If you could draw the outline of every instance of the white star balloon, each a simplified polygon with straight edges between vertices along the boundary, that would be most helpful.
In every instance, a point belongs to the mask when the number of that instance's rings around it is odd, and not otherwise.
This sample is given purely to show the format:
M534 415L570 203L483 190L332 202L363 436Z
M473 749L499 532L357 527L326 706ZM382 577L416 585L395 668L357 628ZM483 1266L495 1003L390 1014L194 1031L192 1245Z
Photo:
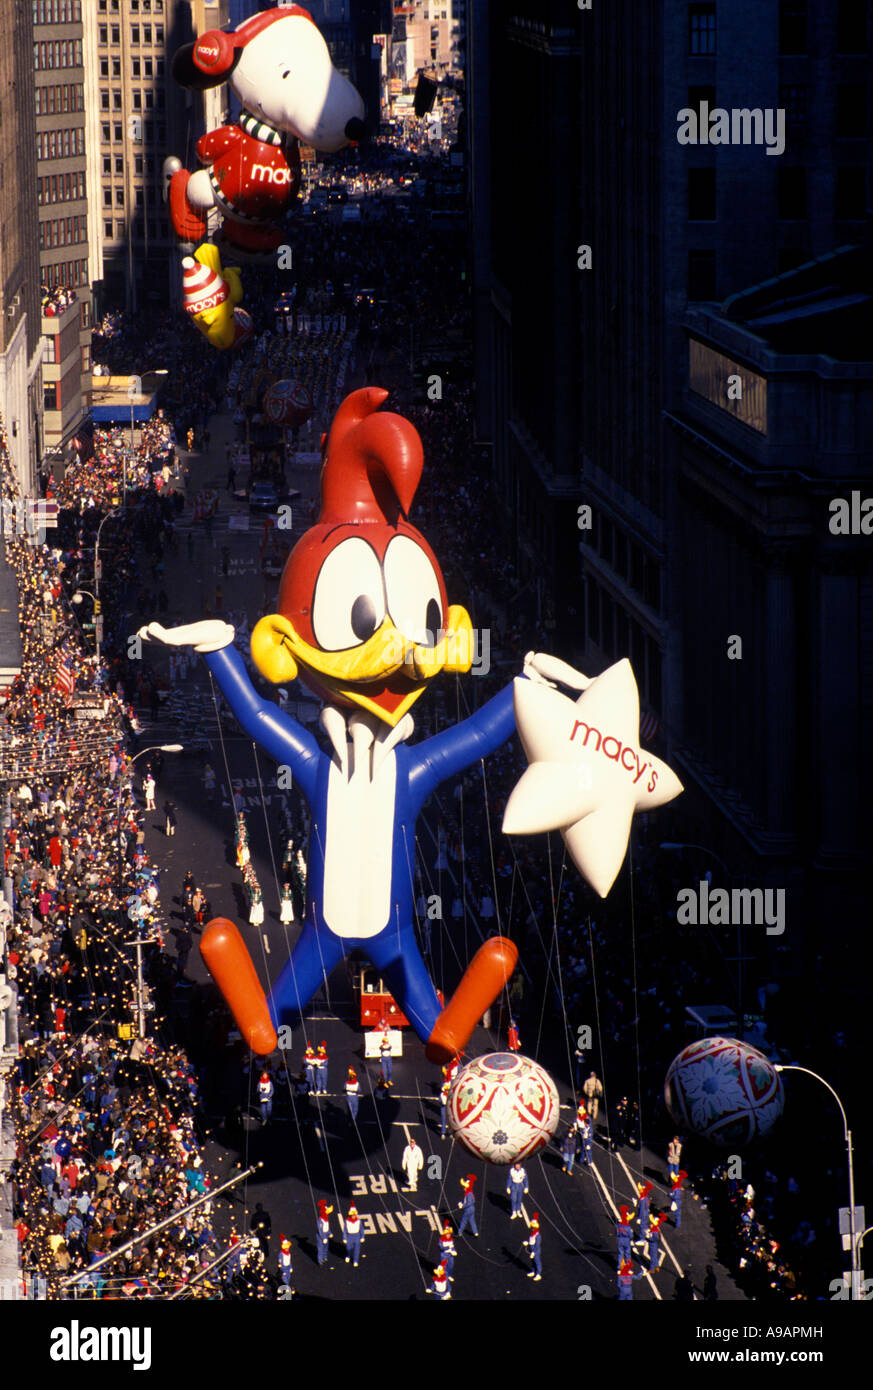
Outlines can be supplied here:
M623 659L595 678L575 701L549 686L524 677L514 680L514 707L518 731L529 765L510 795L503 818L503 830L510 834L534 834L559 829L575 866L601 897L606 897L624 861L634 811L649 811L669 802L683 790L681 782L663 761L639 747L639 695L630 662Z

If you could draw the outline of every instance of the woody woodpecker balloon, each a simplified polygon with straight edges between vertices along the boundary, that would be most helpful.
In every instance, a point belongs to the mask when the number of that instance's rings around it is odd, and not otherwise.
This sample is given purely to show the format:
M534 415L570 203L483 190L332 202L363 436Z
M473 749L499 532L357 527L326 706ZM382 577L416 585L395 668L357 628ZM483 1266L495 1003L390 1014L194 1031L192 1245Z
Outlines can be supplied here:
M271 252L282 243L281 218L296 198L300 183L299 141L325 152L335 152L364 135L364 103L353 85L333 67L326 43L306 9L293 5L258 13L229 31L212 30L177 51L173 60L173 77L184 88L202 90L228 83L242 107L237 121L206 133L197 143L197 156L204 167L192 173L174 156L165 161L164 170L169 177L169 208L174 229L180 241L195 246L207 236L207 214L216 208L223 216L222 234L225 250L242 255Z
M388 392L365 387L350 394L338 409L325 445L320 516L291 552L280 583L278 611L260 619L251 636L251 652L258 670L277 686L298 677L324 700L320 723L332 751L324 751L313 735L253 688L228 625L214 619L170 631L152 622L140 636L172 645L191 643L201 653L244 731L291 773L310 806L311 820L305 920L299 939L267 1000L237 927L219 918L208 925L200 949L252 1050L265 1055L277 1045L276 1027L292 1022L348 951L358 948L376 967L436 1063L450 1060L463 1050L478 1019L505 985L517 961L517 947L500 936L489 938L471 961L451 1002L443 1009L418 949L414 928L415 827L419 812L440 784L497 749L515 730L512 683L457 726L412 745L412 707L439 672L467 672L473 663L472 627L465 609L449 603L439 563L428 543L407 518L424 466L421 439L410 421L379 409ZM528 655L520 682L541 681L535 653ZM561 663L580 683L587 678Z

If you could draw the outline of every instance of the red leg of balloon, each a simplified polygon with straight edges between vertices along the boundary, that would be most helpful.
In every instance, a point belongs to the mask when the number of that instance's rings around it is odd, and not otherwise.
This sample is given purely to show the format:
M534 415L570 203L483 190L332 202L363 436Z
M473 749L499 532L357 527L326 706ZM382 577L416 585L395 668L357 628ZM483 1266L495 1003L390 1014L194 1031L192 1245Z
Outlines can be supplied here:
M173 174L169 188L169 200L171 217L176 235L183 241L198 241L205 237L207 230L207 222L202 212L187 199L187 186L191 176L188 170L180 169Z
M246 945L236 925L227 919L217 918L211 920L204 931L200 945L201 955L233 1015L241 1034L254 1053L265 1057L276 1048L278 1039L268 1008L266 996L258 978Z
M430 1061L442 1064L449 1061L463 1051L479 1019L495 1000L512 975L518 959L518 949L511 940L499 936L488 939L476 953L451 1000L439 1016L426 1046L426 1054Z

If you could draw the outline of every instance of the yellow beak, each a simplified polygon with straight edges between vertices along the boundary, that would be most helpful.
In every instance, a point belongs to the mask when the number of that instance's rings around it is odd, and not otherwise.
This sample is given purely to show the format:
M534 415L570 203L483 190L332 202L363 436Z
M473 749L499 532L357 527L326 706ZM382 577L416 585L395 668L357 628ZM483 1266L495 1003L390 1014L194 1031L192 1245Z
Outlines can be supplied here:
M311 674L327 693L361 705L393 727L424 690L427 682L442 671L467 672L473 661L473 635L469 616L461 606L451 606L448 612L447 627L433 647L417 643L403 635L389 619L362 645L336 653L325 652L304 642L287 619L278 614L267 615L258 622L251 636L251 653L258 670L275 685L291 681L299 674ZM390 683L391 691L382 689Z

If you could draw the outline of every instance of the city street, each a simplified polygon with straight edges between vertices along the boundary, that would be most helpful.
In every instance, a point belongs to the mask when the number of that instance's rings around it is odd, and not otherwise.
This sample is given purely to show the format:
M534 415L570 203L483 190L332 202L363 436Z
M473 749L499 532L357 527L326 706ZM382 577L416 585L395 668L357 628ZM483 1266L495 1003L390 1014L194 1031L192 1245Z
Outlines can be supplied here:
M527 1162L530 1189L519 1225L510 1222L505 1169L481 1164L450 1138L439 1139L439 1073L410 1029L403 1031L403 1057L395 1061L393 1092L385 1101L375 1097L378 1062L366 1060L350 970L339 967L311 1006L278 1071L290 1080L300 1072L304 1045L326 1041L330 1060L328 1095L289 1100L293 1086L278 1087L273 1117L265 1128L258 1118L255 1072L249 1072L241 1043L219 1050L191 1037L188 1048L200 1066L210 1133L207 1155L218 1182L256 1161L265 1165L228 1204L238 1224L260 1201L272 1218L271 1261L282 1231L295 1242L294 1283L301 1297L364 1298L424 1297L438 1253L438 1234L447 1215L457 1224L461 1177L475 1172L479 1237L461 1236L452 1296L466 1300L615 1298L615 1224L619 1204L632 1202L637 1178L655 1183L654 1203L669 1206L664 1159L628 1148L613 1154L597 1142L590 1170L579 1164L570 1178L563 1174L557 1144ZM183 875L190 870L207 895L211 916L225 916L239 924L263 982L275 980L300 929L279 924L282 850L278 810L285 799L296 806L297 793L278 790L275 767L230 720L219 735L206 668L196 659L181 691L210 747L202 752L166 756L156 798L175 801L179 822L176 837L167 840L161 814L147 817L147 849L162 874L162 899L172 918ZM249 516L225 489L224 445L232 439L233 421L224 412L210 419L211 452L188 456L188 493L215 486L222 497L211 540L187 515L179 529L194 531L194 558L167 555L167 586L172 598L165 626L197 620L221 585L225 616L245 610L252 626L276 590L260 576L258 557L263 524L255 515L245 532L229 528L230 515ZM721 1299L743 1297L716 1261L708 1212L697 1202L686 1203L681 1232L667 1236L663 1268L635 1286L635 1299L671 1298L675 1277L689 1264L699 1297L706 1264L715 1263ZM249 926L241 876L235 865L229 781L244 800L254 864L264 895L264 927ZM346 1269L339 1219L353 1199L362 1215L366 1260L358 1270ZM436 871L437 847L431 817L424 814L417 848L424 872L449 894L457 885L452 868ZM315 1204L324 1197L333 1206L331 1254L327 1269L315 1264ZM525 1245L530 1219L536 1210L543 1230L544 1270L541 1284L530 1284ZM417 1194L406 1193L399 1160L411 1135L427 1155ZM184 728L162 714L153 726L145 715L139 745L184 740ZM430 947L433 966L458 954L450 939L458 924L436 923ZM358 1071L362 1096L357 1126L350 1121L343 1087L348 1066ZM504 1047L506 1038L479 1028L467 1052L472 1056ZM195 997L210 979L195 947L185 971ZM576 1109L568 1080L556 1075L562 1100L560 1137ZM289 483L313 499L316 470L291 468ZM208 761L218 774L215 794L204 791L202 770ZM167 664L166 652L146 646L143 660ZM222 550L229 549L228 576L222 574ZM309 523L294 519L294 537ZM192 1001L189 1019L202 1012ZM291 700L306 695L295 685Z

